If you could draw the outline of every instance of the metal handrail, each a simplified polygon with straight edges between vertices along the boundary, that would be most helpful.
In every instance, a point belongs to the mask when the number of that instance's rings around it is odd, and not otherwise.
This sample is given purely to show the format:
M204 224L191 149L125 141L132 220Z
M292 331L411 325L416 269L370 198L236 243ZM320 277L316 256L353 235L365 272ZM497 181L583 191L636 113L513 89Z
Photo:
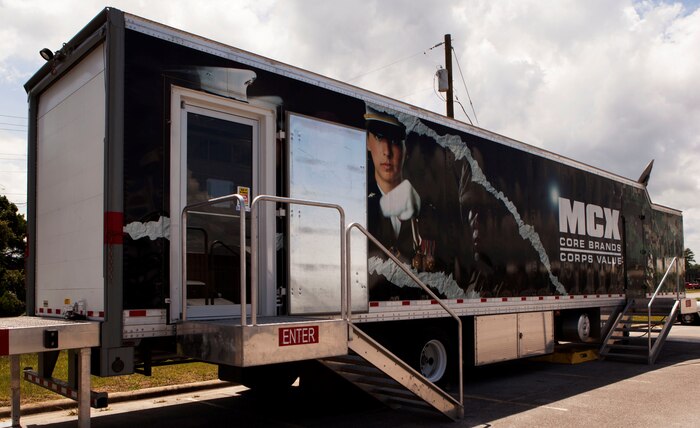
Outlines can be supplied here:
M287 204L293 204L311 206L334 209L338 211L340 216L340 243L341 297L341 317L347 321L347 312L344 310L347 304L346 287L346 275L347 267L345 264L345 235L344 231L345 223L345 214L344 210L340 205L314 201L267 195L259 195L253 199L251 206L251 275L251 323L254 327L257 323L257 307L258 271L257 267L258 227L258 204L261 202L273 202Z
M345 252L347 260L346 265L351 267L351 242L350 235L353 228L357 229L361 232L392 260L417 284L448 313L453 318L457 321L458 327L458 357L460 403L463 407L464 400L463 387L463 367L462 322L458 315L452 310L437 296L403 263L395 256L369 232L361 225L357 223L352 223L346 227L346 239L347 251ZM348 323L352 325L351 310L351 290L350 286L351 282L349 268L346 272L347 277L345 282L347 301L346 299L347 306L346 310Z
M245 326L246 315L246 285L245 244L245 198L239 194L232 194L224 196L215 198L189 205L183 208L181 215L181 261L182 302L181 306L182 310L182 321L187 321L187 269L186 258L187 236L187 214L194 209L229 201L238 200L241 212L240 219L240 245L241 249L240 254L241 308L241 324Z
M671 262L664 275L652 296L647 306L648 306L648 347L650 352L652 345L651 342L651 308L654 301L657 295L664 283L671 269L676 262L678 257L674 257ZM679 297L678 284L677 285L677 298Z

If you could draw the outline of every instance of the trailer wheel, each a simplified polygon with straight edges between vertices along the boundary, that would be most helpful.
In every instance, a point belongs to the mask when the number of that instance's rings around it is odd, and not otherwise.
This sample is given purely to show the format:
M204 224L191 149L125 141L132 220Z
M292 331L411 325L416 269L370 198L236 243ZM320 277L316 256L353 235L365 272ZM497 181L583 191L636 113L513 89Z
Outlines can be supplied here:
M430 381L434 383L440 382L443 378L447 370L448 360L447 350L444 344L439 339L433 339L426 342L422 347L420 352L418 369L420 373Z
M680 318L681 323L684 325L693 325L697 323L698 321L698 314L692 313L688 313L690 314L682 314Z

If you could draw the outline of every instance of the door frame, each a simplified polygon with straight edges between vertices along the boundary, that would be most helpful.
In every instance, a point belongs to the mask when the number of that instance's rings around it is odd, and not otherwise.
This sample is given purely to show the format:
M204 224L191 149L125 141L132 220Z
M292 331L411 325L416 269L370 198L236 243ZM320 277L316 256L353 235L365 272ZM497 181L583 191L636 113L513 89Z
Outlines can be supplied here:
M275 139L276 109L273 105L255 105L194 90L172 85L170 105L170 172L169 176L170 190L170 253L169 257L170 287L170 322L181 322L184 302L182 298L181 259L181 215L186 199L183 187L186 173L186 146L181 143L186 135L185 124L182 118L182 111L186 105L212 111L215 118L217 112L240 117L258 122L258 140L253 142L253 188L249 197L250 203L255 196L264 194L276 195L275 167L276 163ZM259 302L257 310L259 315L274 315L276 302L275 219L275 207L271 204L262 204L258 207L260 250L258 268L258 283L263 285L258 289ZM231 305L226 305L227 311L220 311L209 309L205 311L191 310L195 307L188 307L187 319L208 319L240 316L240 305L237 311L231 311ZM250 241L245 244L250 248Z

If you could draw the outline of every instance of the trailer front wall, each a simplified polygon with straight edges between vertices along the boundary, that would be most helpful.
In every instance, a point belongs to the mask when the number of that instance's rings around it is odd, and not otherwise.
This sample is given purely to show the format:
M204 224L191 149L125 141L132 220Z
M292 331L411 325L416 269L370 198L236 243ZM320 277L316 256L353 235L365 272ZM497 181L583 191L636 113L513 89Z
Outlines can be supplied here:
M99 45L74 68L40 95L38 106L37 128L36 193L36 264L36 315L63 316L67 310L75 309L91 317L104 317L105 306L103 256L105 104L105 64L104 45Z
M658 287L664 275L668 270L669 274L664 283L661 290L665 292L675 293L679 291L684 293L685 261L682 256L684 248L683 235L683 224L682 217L677 215L662 207L654 206L652 212L652 230L649 256L650 262L650 269L653 274L651 281L652 287ZM672 267L673 257L677 258Z

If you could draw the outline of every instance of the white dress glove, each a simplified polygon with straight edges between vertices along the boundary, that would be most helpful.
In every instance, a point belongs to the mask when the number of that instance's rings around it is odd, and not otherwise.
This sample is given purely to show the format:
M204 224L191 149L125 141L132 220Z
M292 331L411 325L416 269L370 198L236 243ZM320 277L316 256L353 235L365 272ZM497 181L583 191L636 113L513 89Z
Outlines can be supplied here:
M404 181L388 193L382 196L380 200L380 206L383 215L388 218L395 217L402 221L408 220L416 216L420 213L421 201L420 197L408 180Z

